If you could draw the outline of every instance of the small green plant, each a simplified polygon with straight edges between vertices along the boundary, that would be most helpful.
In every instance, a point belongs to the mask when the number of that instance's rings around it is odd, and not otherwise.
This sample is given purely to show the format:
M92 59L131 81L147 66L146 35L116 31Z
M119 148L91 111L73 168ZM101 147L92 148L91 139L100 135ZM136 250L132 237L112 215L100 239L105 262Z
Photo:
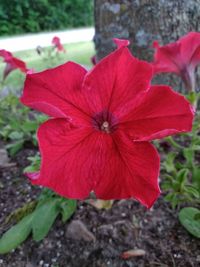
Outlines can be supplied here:
M16 248L27 239L30 234L32 233L33 240L38 242L45 238L52 226L58 216L61 215L62 221L64 224L72 216L76 209L77 204L77 200L70 200L59 196L50 190L45 188L40 195L37 200L31 202L26 204L22 207L13 212L6 218L5 223L6 224L13 220L17 221L17 224L11 227L8 231L4 233L0 240L0 254L5 254ZM37 155L28 158L31 163L29 166L24 169L24 173L31 172L35 172L39 170L41 160L39 154L35 154Z
M27 108L21 105L17 97L13 95L9 95L1 101L0 118L0 137L4 140L10 143L6 146L9 152L13 157L16 153L23 148L26 143L30 143L35 146L37 146L36 131L40 124L46 120L46 116L40 114L34 113Z
M174 209L184 203L196 204L200 203L200 169L198 161L199 154L200 148L200 126L199 122L200 118L199 114L198 114L194 123L193 129L192 133L184 134L179 137L178 141L171 137L166 139L171 145L171 151L167 155L161 166L163 172L163 176L162 189L168 194L165 196L165 200L169 201Z
M168 153L166 157L161 166L163 173L164 180L162 183L162 188L166 193L165 200L171 203L173 210L177 207L180 209L178 214L179 220L182 225L189 233L198 238L200 238L200 210L194 207L181 208L180 210L181 205L188 205L195 206L200 204L200 168L199 164L200 150L200 115L198 112L196 115L195 121L193 125L193 129L191 133L181 135L178 140L171 137L166 139L171 145L172 150Z
M24 212L25 216L20 219L17 224L13 226L6 232L3 235L0 239L0 254L5 254L16 248L27 239L30 234L32 233L33 240L38 242L45 238L52 226L58 216L61 215L62 221L64 224L72 216L76 209L76 200L69 200L61 197L57 195L48 189L44 189L37 201L37 204L34 210L27 214L27 212Z
M29 173L38 171L40 167L41 159L39 153L35 154L34 156L30 157L28 157L28 160L32 163L24 169L24 173Z

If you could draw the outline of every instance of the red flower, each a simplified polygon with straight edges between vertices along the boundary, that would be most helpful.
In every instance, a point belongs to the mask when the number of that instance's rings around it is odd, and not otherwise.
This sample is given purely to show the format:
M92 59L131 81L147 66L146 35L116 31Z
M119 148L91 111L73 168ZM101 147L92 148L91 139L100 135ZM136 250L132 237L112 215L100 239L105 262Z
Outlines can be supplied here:
M53 36L52 43L54 46L55 44L55 48L56 46L58 52L62 52L60 51L66 52L66 51L60 41L60 38L56 36L54 38Z
M6 66L4 70L3 79L5 79L12 70L18 69L22 72L27 73L27 71L29 71L26 66L25 62L13 56L10 52L3 49L1 50L0 51L0 56L4 58L4 62L6 63Z
M195 70L196 66L200 63L200 33L191 32L181 38L176 42L160 47L157 41L154 42L153 45L156 49L154 57L154 61L153 65L155 74L163 72L171 72L175 73L180 76L183 80L188 91L195 91Z
M192 126L193 112L189 103L184 97L174 92L169 86L150 86L152 75L152 68L150 64L134 58L126 47L121 47L98 63L92 70L88 72L78 64L70 62L49 70L27 76L24 91L21 100L23 104L47 114L53 118L41 125L38 131L39 145L42 157L42 163L40 173L35 175L31 183L49 187L64 197L82 199L87 198L90 192L94 191L97 197L101 199L120 199L133 197L150 208L161 192L158 184L159 166L159 156L156 150L148 141L180 132L190 131Z

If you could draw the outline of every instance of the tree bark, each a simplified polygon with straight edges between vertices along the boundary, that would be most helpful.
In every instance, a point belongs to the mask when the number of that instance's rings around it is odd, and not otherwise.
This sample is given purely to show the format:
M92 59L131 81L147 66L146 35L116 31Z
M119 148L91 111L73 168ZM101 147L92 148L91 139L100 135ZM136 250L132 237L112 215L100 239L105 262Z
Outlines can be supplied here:
M137 57L149 61L153 61L153 54L152 43L154 40L158 40L160 44L166 44L170 42L175 41L182 36L190 31L200 31L200 0L124 0L118 1L99 0L95 0L95 38L94 38L97 54L97 59L101 59L115 49L115 46L111 39L115 37L125 39L129 39L131 43L130 48L133 54ZM160 82L170 84L174 86L179 90L182 86L181 80L174 75L168 75L164 74L156 78L156 83Z

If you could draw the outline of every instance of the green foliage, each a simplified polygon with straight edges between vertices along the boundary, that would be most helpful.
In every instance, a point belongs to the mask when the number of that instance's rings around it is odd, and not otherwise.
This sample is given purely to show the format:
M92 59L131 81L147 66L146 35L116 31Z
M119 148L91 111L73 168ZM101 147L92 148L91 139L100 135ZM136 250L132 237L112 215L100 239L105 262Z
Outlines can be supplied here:
M19 223L14 226L3 235L0 240L0 254L4 254L7 253L13 249L14 249L19 246L22 242L26 240L31 231L31 228L32 214L30 214L23 218Z
M190 102L190 103L196 107L198 104L200 97L200 93L198 92L191 91L191 93L190 91L186 97L187 97L187 98Z
M44 202L40 205L37 208L34 213L33 220L32 218L32 223L33 239L36 241L40 241L47 235L53 224L60 211L60 210L58 207L60 199L59 198L55 199L53 198Z
M92 25L93 21L93 0L84 1L80 0L60 0L56 1L50 0L10 0L9 2L5 0L0 0L0 35L16 34L30 32L48 31L62 29L84 26Z
M20 208L7 217L5 224L9 222L14 218L18 223L12 227L1 237L0 242L0 254L4 254L9 252L17 247L26 240L31 232L34 241L38 242L45 238L52 227L57 217L61 214L62 222L65 223L73 215L76 209L77 205L76 200L69 200L59 196L50 190L45 188L37 200L33 202L25 204L24 207ZM31 161L31 165L30 165L24 169L24 172L34 172L39 170L41 160L39 154L36 154L35 156L27 158Z
M164 179L162 183L162 189L168 194L165 196L165 200L170 202L173 208L185 203L196 204L200 203L200 169L199 165L200 149L200 114L196 114L196 118L194 124L192 133L183 134L177 139L171 137L166 139L171 145L171 151L167 154L165 159L163 162L161 167L163 174Z
M11 227L8 231L4 233L0 240L0 254L5 254L18 247L21 243L25 241L32 231L32 236L34 241L40 241L46 237L48 233L59 214L62 216L62 221L65 222L72 216L76 209L77 203L76 205L76 200L69 200L61 197L57 195L48 189L44 189L38 200L38 202L34 210L32 210L27 216L27 214L15 225Z
M33 172L34 172L38 171L40 167L41 159L39 154L34 155L36 156L28 157L28 160L32 163L24 169L24 173Z
M186 228L186 230L194 236L198 238L200 238L200 210L196 208L191 207L187 207L182 209L181 210L179 213L179 220L182 225Z
M0 137L4 140L10 143L6 146L12 156L16 154L20 150L22 149L25 144L29 142L36 146L37 146L36 132L40 124L45 121L47 117L43 115L32 112L26 107L21 105L17 97L13 95L9 95L1 101L0 116Z
M77 205L76 201L72 200L68 200L67 202L65 201L64 203L64 201L60 203L61 212L62 218L63 223L65 223L73 214L76 209L76 205Z

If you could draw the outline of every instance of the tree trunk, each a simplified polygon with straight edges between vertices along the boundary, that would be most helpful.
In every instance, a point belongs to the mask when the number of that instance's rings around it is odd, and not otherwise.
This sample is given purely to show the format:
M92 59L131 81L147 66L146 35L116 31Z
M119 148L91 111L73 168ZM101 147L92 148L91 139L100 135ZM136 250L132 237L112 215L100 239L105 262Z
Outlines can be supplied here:
M130 47L134 55L139 58L149 61L153 61L153 54L152 43L154 40L158 40L160 44L165 44L176 40L183 35L191 31L200 31L200 0L120 0L122 1L95 0L95 43L98 59L102 58L114 49L115 46L112 41L113 37L129 39L131 43ZM158 77L155 81L172 85L179 89L181 88L181 81L174 75L167 75L165 74Z

